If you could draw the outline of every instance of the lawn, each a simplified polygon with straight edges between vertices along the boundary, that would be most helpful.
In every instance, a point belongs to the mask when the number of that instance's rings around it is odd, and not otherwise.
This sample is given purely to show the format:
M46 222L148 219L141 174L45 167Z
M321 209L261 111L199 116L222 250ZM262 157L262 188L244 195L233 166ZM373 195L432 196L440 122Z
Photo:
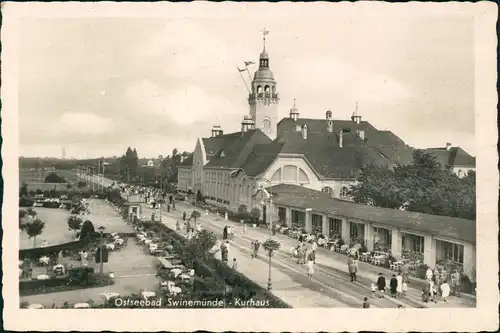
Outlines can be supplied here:
M74 232L68 230L67 220L70 214L67 210L36 207L34 209L37 213L40 219L45 222L45 228L42 234L36 238L36 247L40 247L45 239L49 246L69 242L73 240ZM29 239L27 234L24 232L20 232L20 249L33 248L33 239Z
M73 240L74 231L68 230L67 220L70 215L69 211L62 209L56 209L36 207L35 209L40 219L46 223L45 229L41 235L37 237L36 244L38 248L42 244L45 239L48 243L48 246L69 242ZM100 226L106 227L105 232L129 233L134 231L132 227L124 223L119 213L103 200L96 199L89 200L90 213L85 218L92 221L96 230ZM33 248L33 239L29 239L26 233L22 232L20 235L20 249Z

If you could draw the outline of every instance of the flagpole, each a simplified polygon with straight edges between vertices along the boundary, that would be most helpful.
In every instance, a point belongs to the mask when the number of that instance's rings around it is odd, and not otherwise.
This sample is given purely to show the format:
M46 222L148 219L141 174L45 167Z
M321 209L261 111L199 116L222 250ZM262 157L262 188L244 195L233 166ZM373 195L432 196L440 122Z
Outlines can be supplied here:
M244 82L246 88L249 93L250 93L250 90L245 80L244 79L242 74L241 73L240 68L239 70L238 66L236 66L237 69L243 82Z
M252 80L251 75L249 71L248 66L246 66L246 71L249 77L250 82L252 82Z

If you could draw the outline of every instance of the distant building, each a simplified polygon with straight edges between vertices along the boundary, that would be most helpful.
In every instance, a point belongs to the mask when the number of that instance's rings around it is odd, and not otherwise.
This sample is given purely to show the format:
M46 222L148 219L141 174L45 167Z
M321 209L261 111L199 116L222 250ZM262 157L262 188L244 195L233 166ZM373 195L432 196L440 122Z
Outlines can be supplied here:
M452 143L447 143L446 147L440 148L430 148L423 150L427 153L433 154L442 166L450 168L457 176L461 178L467 175L469 171L475 171L476 168L475 163L475 158L459 147L452 147Z

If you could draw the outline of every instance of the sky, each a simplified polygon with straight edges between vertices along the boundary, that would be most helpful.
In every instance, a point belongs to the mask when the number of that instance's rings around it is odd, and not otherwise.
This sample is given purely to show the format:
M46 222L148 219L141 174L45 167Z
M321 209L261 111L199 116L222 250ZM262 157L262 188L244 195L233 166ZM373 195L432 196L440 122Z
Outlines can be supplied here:
M246 61L257 61L262 48L262 29L268 29L267 49L280 96L279 118L287 117L295 97L301 117L322 119L329 108L335 119L349 119L358 101L358 113L378 129L390 130L415 148L444 147L449 142L475 155L474 64L474 27L472 17L395 16L369 19L361 15L332 19L324 15L290 16L284 14L275 17L254 15L242 17L144 18L137 17L93 18L23 19L19 31L19 117L20 155L61 157L64 146L67 157L77 158L122 155L128 146L136 148L140 157L167 156L174 149L192 151L199 136L208 137L213 124L220 124L225 133L239 131L242 117L249 113L246 88L236 68Z

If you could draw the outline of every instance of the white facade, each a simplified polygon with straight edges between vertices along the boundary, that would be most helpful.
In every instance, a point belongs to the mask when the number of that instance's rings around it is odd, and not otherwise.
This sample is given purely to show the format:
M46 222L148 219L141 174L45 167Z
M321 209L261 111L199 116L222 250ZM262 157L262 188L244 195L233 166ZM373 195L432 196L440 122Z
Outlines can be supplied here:
M276 160L269 166L267 170L260 174L257 178L269 181L271 185L288 184L299 185L311 189L331 193L332 197L338 198L349 199L347 193L351 186L357 184L357 181L344 179L325 179L317 175L303 156L295 155L283 155L278 156Z

